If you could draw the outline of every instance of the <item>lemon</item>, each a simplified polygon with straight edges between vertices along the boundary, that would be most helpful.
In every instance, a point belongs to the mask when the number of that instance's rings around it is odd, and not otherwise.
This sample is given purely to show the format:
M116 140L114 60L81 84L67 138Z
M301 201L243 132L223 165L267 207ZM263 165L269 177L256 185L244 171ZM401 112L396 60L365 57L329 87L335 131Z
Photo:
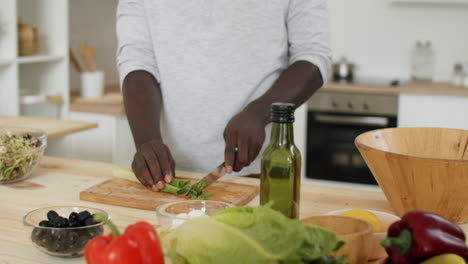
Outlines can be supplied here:
M360 209L353 209L342 213L342 216L345 216L354 218L362 220L367 222L372 225L373 229L373 232L376 233L382 232L382 227L379 218L373 213L369 211Z

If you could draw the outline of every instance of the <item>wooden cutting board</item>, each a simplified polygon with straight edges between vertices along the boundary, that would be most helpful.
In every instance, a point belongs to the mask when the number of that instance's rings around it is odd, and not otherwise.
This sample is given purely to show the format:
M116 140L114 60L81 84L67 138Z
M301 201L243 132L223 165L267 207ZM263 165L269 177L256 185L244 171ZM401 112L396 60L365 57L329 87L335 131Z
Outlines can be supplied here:
M186 200L190 199L183 195L176 195L165 193L155 192L150 190L139 184L120 179L111 179L88 188L80 193L80 199L82 200L94 202L142 209L153 210L158 206L165 203ZM206 199L225 202L240 206L246 204L258 195L259 190L258 186L217 181L209 186L204 190L212 194ZM195 179L177 177L177 179L196 181Z

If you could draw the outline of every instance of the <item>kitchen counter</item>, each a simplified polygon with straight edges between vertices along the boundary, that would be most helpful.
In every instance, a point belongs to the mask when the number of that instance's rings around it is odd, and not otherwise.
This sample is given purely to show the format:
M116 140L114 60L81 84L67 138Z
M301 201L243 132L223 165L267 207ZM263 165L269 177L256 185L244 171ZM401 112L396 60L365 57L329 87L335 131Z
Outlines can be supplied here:
M125 112L122 95L119 89L119 85L111 85L106 87L103 97L99 98L86 98L80 97L79 93L72 93L70 101L70 112L78 112L93 113L110 115L117 116L125 116Z
M468 88L453 87L450 83L438 82L411 82L398 87L350 84L346 83L330 82L319 90L326 92L339 92L356 93L379 94L389 94L393 95L406 94L419 94L434 95L457 96L468 96ZM70 111L75 112L80 112L102 114L117 116L125 116L125 108L124 108L122 95L117 84L106 87L105 95L100 98L81 98L78 93L71 94Z
M79 192L87 188L103 181L111 176L111 171L118 165L77 160L71 160L58 158L44 157L39 168L29 180L23 182L7 185L0 185L0 195L2 216L0 220L0 263L44 264L57 263L67 264L72 263L84 263L84 258L67 259L51 257L34 248L23 230L22 217L27 212L41 207L57 205L72 205L98 207L108 212L121 231L126 226L139 220L143 220L156 224L156 217L154 211L142 210L89 202L79 201ZM328 211L345 208L364 208L392 212L392 211L382 192L367 191L323 186L303 185L301 192L301 218L322 214ZM225 176L222 180L247 184L259 184L258 179ZM200 178L203 174L184 172L186 176ZM253 206L258 205L258 196L249 204ZM461 227L468 233L468 223Z
M332 82L325 85L320 91L333 92L361 93L374 94L388 94L392 95L407 94L441 95L444 96L468 96L468 89L466 88L455 87L449 83L437 82L411 82L404 84L401 86L392 87L390 86L379 86L363 85L343 83L336 82Z
M40 129L46 132L48 139L54 139L59 138L75 133L92 129L98 127L96 123L75 121L43 118L30 117L18 116L0 116L0 127L20 127L33 128Z

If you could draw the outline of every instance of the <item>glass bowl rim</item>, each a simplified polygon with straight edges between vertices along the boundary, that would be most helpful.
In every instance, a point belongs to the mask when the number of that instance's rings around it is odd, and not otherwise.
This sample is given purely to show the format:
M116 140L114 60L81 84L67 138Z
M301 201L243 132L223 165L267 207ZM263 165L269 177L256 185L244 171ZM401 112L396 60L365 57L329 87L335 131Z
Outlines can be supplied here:
M31 211L30 211L23 216L23 224L25 227L29 227L38 228L46 230L77 230L84 229L101 226L104 225L104 222L100 222L93 225L77 227L47 227L39 226L39 223L35 224L36 223L33 223L27 219L30 215L40 210L53 210L59 208L61 209L66 208L79 208L87 210L93 210L98 211L106 216L107 220L111 220L111 216L106 212L104 210L92 207L82 206L62 206L58 205L60 206L53 206L38 208Z
M235 207L235 205L233 204L219 201L209 200L183 200L185 201L180 201L165 203L160 205L155 209L157 217L169 217L173 219L188 220L187 218L181 217L176 217L176 213L171 215L169 213L165 213L161 211L161 210L169 207L175 204L184 203L200 202L200 203L204 202L220 204L226 206L225 208L221 209L222 210L229 208Z

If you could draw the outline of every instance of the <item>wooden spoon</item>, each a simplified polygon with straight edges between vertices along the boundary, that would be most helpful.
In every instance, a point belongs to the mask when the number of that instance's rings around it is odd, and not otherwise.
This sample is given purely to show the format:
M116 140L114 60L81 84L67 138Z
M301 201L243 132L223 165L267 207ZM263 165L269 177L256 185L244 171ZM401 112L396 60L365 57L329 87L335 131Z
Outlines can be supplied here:
M87 45L89 44L86 43L81 43L79 46L79 51L85 62L86 67L89 72L95 72L96 70L96 66L95 59L96 53L95 49Z

